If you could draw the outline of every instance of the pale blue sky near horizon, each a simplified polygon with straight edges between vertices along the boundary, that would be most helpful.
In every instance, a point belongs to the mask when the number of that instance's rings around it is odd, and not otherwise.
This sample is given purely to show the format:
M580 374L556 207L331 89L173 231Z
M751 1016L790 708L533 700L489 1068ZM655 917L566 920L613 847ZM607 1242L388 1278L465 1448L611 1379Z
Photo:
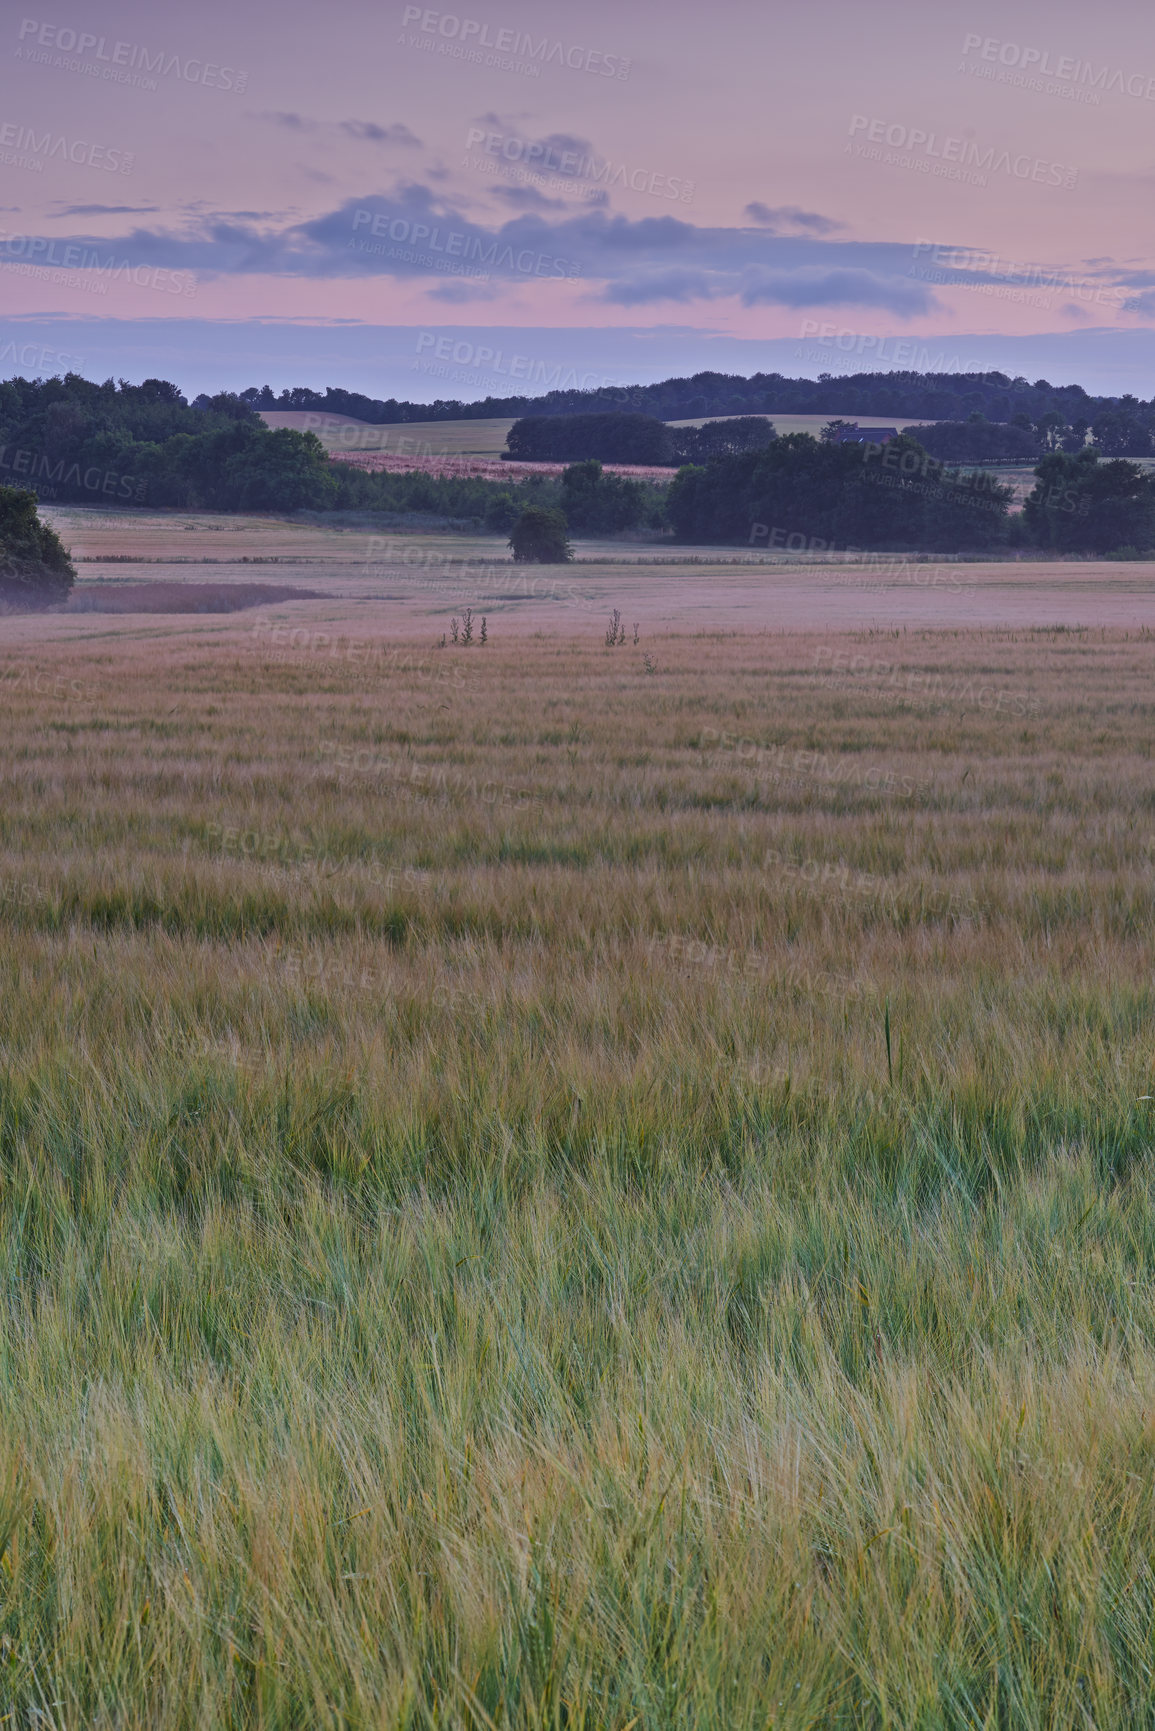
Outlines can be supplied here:
M276 391L296 385L321 390L328 384L375 397L433 403L438 398L473 402L490 396L539 395L550 389L651 382L706 370L748 376L760 371L813 379L825 371L839 378L862 371L1000 371L1059 384L1078 383L1098 395L1153 394L1134 388L1155 377L1155 331L1088 331L1008 337L968 334L937 340L899 332L867 339L840 326L828 339L750 339L674 326L586 330L540 328L443 326L387 327L209 321L59 321L21 318L0 323L0 377L76 371L89 378L170 378L188 396L269 383Z

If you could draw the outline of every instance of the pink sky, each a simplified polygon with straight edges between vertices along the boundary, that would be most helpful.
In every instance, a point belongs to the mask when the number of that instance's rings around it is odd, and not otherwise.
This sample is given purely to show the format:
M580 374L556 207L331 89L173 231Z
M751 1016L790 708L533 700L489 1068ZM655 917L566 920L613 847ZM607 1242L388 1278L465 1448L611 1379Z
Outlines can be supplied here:
M9 319L104 322L283 320L388 327L602 331L674 326L754 340L790 339L871 357L870 337L952 339L1150 330L1155 303L1145 230L1154 165L1155 33L1136 3L978 4L939 9L907 0L822 0L796 11L731 0L639 6L472 0L455 12L357 0L206 1L190 9L131 0L106 5L54 3L52 11L12 11L0 29L0 62L5 68L0 303Z

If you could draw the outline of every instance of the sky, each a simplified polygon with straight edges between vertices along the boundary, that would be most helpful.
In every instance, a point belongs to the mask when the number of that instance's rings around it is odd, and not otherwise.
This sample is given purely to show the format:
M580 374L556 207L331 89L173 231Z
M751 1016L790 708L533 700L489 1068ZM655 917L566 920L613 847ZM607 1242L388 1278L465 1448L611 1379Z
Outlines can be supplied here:
M1155 395L1155 276L1149 214L1155 181L1155 35L1138 0L967 1L947 9L907 0L812 0L801 8L747 1L469 0L457 11L377 0L99 1L13 0L0 22L0 374L171 377L186 391L326 384L431 403L714 371L812 376L903 367L939 371L1001 370L1111 394Z

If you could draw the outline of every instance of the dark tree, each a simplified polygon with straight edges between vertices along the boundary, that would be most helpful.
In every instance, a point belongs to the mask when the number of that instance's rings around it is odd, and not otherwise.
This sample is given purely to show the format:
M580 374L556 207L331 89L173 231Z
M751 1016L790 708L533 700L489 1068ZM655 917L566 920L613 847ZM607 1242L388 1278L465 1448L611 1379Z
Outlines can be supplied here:
M509 541L515 563L567 563L572 557L572 549L568 540L568 527L562 511L538 507L526 507L514 525Z
M1108 457L1132 457L1150 455L1152 446L1150 432L1139 421L1132 407L1135 403L1134 398L1123 398L1119 406L1099 415L1093 423L1092 431L1096 446Z
M1040 546L1060 551L1105 552L1126 547L1142 550L1155 548L1155 487L1150 476L1137 463L1121 459L1100 461L1098 452L1090 446L1074 455L1061 451L1048 454L1036 467L1037 484L1024 503L1024 520Z
M507 455L514 459L530 461L569 461L595 458L603 462L644 465L670 464L673 460L671 434L662 421L652 416L624 413L521 418L513 424L507 437Z

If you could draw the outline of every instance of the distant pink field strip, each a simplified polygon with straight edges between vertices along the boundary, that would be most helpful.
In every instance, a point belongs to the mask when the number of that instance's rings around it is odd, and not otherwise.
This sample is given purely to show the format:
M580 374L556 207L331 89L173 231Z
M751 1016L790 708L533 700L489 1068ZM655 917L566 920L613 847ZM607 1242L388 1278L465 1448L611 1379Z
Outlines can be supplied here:
M401 453L332 451L330 455L334 461L346 462L370 471L401 473L418 471L437 477L477 477L493 480L522 480L535 475L559 477L568 465L561 462L508 462L497 459L472 456L406 455ZM672 480L675 471L668 467L607 464L602 465L606 472L641 479L665 482Z

